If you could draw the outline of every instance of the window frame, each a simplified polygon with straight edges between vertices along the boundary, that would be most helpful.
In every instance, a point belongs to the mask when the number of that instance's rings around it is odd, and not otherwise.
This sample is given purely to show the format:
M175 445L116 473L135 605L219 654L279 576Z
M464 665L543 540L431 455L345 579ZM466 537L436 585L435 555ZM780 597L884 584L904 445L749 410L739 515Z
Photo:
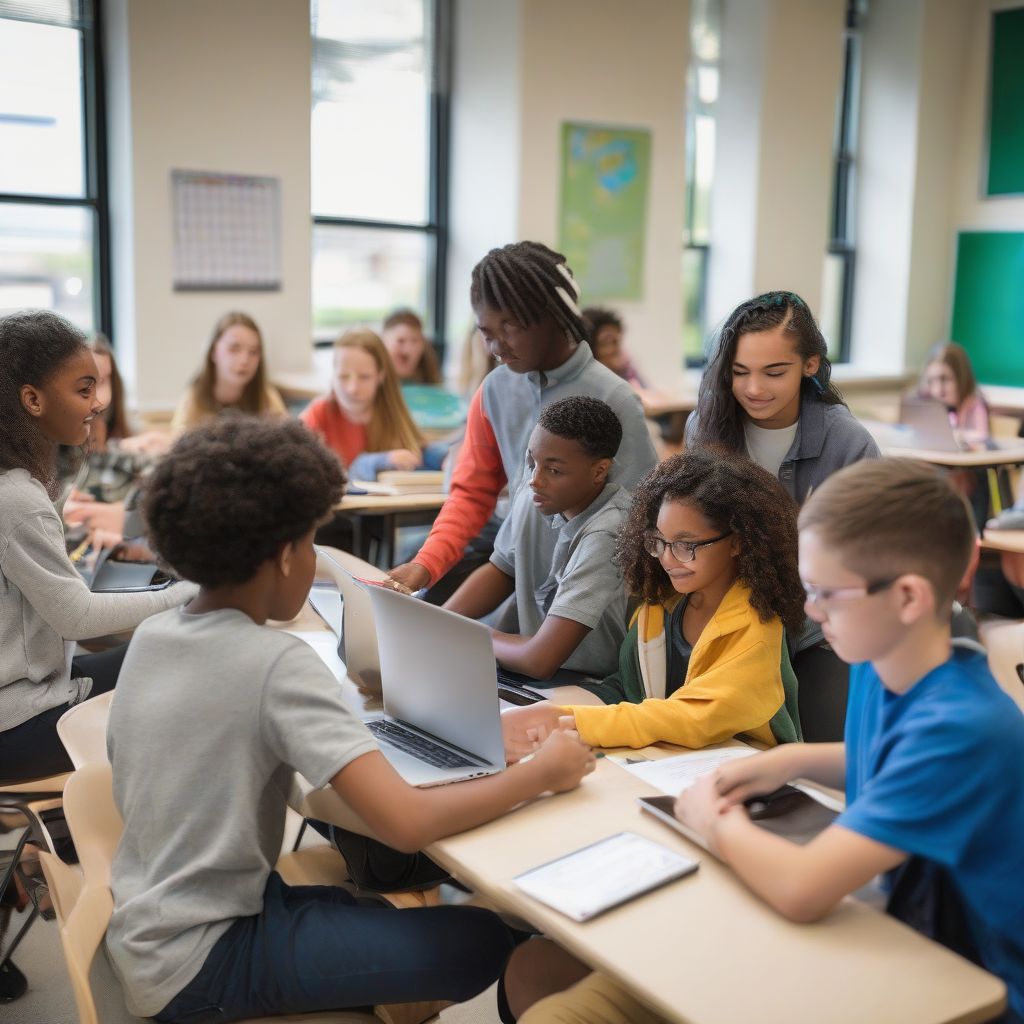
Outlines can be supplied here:
M428 237L428 254L426 272L428 308L423 311L428 332L432 335L439 359L443 361L446 335L447 261L449 242L449 182L452 52L452 0L430 0L431 30L432 45L430 95L428 107L428 145L427 220L422 223L312 214L313 229L320 226L417 233ZM314 347L330 347L334 342L318 341L314 338Z
M83 151L80 155L84 165L85 195L80 197L0 192L0 203L27 206L78 208L91 211L93 223L92 241L93 273L92 277L93 329L102 333L114 344L107 145L105 71L102 37L102 0L80 0L80 24L74 27L79 33L82 74L82 103ZM42 18L35 19L5 15L3 19L38 24L59 24Z

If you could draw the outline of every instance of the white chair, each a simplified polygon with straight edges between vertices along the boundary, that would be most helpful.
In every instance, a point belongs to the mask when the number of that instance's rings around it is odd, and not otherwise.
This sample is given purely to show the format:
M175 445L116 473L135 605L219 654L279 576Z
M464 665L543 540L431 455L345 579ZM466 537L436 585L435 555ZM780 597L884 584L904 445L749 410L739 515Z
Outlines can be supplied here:
M106 732L114 690L100 695L73 706L61 716L56 726L59 737L76 769L90 763L106 763L108 759L106 745Z
M1024 622L1013 620L989 620L981 624L979 631L982 640L987 651L990 669L1002 688L1003 688L1024 712L1024 676L1021 671L1024 664Z

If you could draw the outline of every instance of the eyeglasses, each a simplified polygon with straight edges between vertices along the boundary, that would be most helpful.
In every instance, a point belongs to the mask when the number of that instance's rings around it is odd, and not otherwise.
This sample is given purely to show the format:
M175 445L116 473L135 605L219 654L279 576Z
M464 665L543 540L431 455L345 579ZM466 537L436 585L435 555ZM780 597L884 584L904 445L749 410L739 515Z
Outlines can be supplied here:
M669 541L654 532L644 533L643 545L646 552L653 557L660 559L666 549L670 550L675 560L680 563L687 563L694 560L698 549L717 543L732 535L730 531L719 536L703 541L691 541L681 540Z
M886 590L896 582L896 578L876 581L862 586L840 587L824 587L804 582L803 587L808 602L820 605L830 602L835 599L841 599L870 596Z

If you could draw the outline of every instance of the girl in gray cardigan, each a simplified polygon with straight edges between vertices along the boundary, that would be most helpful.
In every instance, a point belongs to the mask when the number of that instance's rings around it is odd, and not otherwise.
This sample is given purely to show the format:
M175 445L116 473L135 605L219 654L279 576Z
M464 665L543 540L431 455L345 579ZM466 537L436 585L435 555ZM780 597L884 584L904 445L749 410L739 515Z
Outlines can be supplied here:
M832 381L826 342L807 304L795 293L775 291L761 295L739 305L723 323L700 386L697 411L686 427L687 444L715 445L746 454L779 479L785 489L800 505L830 474L851 463L881 454L873 438L851 413Z
M81 446L88 440L93 419L103 408L96 396L97 366L81 332L61 317L45 311L29 311L0 318L0 638L0 784L48 776L72 768L56 734L56 722L67 707L114 687L125 649L69 658L74 641L131 629L149 615L189 600L195 591L191 585L176 585L163 591L104 595L91 593L66 554L61 518L53 502L60 489L55 465L58 445Z

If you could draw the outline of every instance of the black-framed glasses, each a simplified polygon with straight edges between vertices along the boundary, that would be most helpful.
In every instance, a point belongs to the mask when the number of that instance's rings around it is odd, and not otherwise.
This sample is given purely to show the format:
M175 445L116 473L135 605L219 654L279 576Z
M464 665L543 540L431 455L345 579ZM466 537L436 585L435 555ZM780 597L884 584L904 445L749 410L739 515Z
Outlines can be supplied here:
M887 589L895 583L897 578L891 578L876 581L862 586L827 587L802 582L803 588L808 602L820 605L837 599L861 597L874 595Z
M670 550L674 559L680 563L687 563L694 560L698 549L715 544L731 536L731 530L716 537L701 541L695 541L681 540L669 541L653 531L645 533L643 539L643 545L646 552L653 557L660 559L666 549Z

